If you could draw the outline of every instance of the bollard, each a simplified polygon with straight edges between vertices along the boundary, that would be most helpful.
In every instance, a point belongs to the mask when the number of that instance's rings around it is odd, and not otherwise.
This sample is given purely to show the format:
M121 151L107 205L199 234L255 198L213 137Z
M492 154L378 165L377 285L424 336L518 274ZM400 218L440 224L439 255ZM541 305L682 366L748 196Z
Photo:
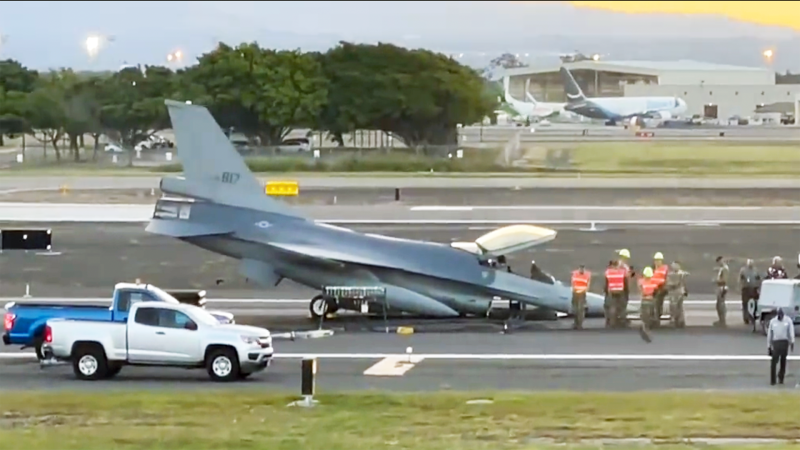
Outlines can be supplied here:
M400 188L395 188L395 201L400 201Z
M27 298L31 298L30 291L30 287L28 283L26 283L25 295L22 297Z
M312 358L303 358L301 365L301 395L305 398L313 397L315 389L316 359Z
M304 399L290 403L286 406L312 407L318 403L313 397L315 389L315 381L317 362L317 358L304 358L301 363L301 394Z
M411 364L411 357L413 352L413 348L411 347L407 347L406 350L407 359L407 363Z

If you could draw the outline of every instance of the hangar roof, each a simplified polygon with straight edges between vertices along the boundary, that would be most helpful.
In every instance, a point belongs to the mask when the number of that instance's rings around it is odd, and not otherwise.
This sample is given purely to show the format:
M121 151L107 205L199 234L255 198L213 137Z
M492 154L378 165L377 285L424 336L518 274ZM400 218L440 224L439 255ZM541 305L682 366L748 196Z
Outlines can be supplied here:
M750 72L754 73L768 71L770 69L755 67L739 66L708 63L689 60L671 61L595 61L589 60L562 64L570 70L590 70L657 76L665 72L694 71L739 72ZM507 71L508 76L531 75L558 72L562 65L553 65L551 66L514 68Z

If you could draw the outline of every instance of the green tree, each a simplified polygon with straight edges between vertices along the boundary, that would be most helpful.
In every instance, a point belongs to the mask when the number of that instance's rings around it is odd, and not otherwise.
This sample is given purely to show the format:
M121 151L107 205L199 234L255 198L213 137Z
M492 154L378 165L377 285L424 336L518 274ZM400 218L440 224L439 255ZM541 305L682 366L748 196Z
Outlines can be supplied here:
M456 144L457 140L456 128L458 124L469 125L480 121L493 111L497 102L484 94L484 81L477 72L443 55L424 50L410 50L388 44L369 45L342 43L322 56L323 70L329 81L328 102L321 116L321 127L334 134L364 129L382 130L402 140L407 146L419 148L428 145Z
M224 129L232 128L250 138L257 138L266 145L279 143L295 126L313 126L327 98L327 81L324 77L318 60L311 55L295 51L278 51L260 48L257 43L243 43L236 47L221 44L213 51L200 56L198 64L182 73L183 84L182 97L195 103L207 105Z
M129 150L129 165L133 166L134 146L156 132L169 127L169 119L164 102L165 98L172 97L175 90L176 74L165 67L148 66L143 70L136 68L126 68L103 80L95 91L101 103L98 112L100 126L108 132L113 134L112 138L118 139L121 146Z
M0 146L4 145L4 135L9 134L24 133L26 126L22 113L24 95L33 91L38 77L38 73L23 66L20 62L8 59L0 62Z
M64 84L62 83L61 72L44 73L37 82L36 87L26 98L24 106L24 115L28 125L36 138L44 144L44 158L47 159L47 143L52 144L57 161L61 160L61 150L59 143L63 135L66 118L63 106L64 96Z

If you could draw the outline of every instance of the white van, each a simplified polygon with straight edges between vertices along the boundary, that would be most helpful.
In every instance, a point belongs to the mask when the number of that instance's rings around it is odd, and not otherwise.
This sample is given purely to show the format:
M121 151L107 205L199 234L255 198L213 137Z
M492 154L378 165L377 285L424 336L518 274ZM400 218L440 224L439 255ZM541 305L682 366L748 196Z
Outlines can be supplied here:
M786 317L790 318L796 325L800 319L800 280L796 279L771 279L762 281L759 299L754 306L748 308L756 311L750 311L755 319L753 323L753 330L756 331L756 322L760 323L761 333L766 336L769 325L769 321L776 315L778 310L782 309Z

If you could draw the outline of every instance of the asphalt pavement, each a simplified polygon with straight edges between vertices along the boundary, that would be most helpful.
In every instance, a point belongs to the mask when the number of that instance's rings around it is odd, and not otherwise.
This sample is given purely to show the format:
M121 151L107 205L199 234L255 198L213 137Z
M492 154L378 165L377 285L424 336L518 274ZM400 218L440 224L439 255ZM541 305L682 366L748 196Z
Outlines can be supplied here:
M652 344L644 343L635 331L586 330L531 334L493 335L482 334L386 335L343 335L313 340L276 342L277 359L269 369L245 382L221 386L208 381L205 372L154 368L125 368L115 380L95 382L75 381L69 366L51 367L43 370L31 359L0 358L0 390L97 389L270 389L299 392L300 358L318 357L317 393L374 389L398 391L486 390L501 389L524 390L600 390L621 391L682 389L755 390L768 388L768 366L764 338L739 331L698 332L669 330L654 331ZM784 389L793 389L797 381L797 361L791 361Z
M800 225L800 208L784 206L741 206L735 207L713 206L641 206L563 205L482 205L478 206L448 205L409 206L400 204L383 204L366 207L362 205L296 205L292 208L295 215L331 224L393 225L400 224L430 225L531 224L541 225L560 224L610 224L619 226L644 225ZM65 223L145 223L153 217L154 204L71 204L21 203L0 203L0 222L18 223L35 222L46 224ZM190 212L191 205L186 206Z
M238 262L179 241L146 233L142 224L56 224L52 226L54 254L18 253L9 250L0 255L0 284L5 298L24 295L26 283L34 297L101 297L110 295L114 283L138 278L165 288L189 288L206 289L210 298L266 298L310 299L315 292L286 280L273 289L266 290L247 283L238 273ZM595 274L602 273L617 248L628 248L632 253L632 263L637 269L649 265L654 252L663 252L667 260L679 260L689 272L688 287L691 298L711 298L713 291L714 260L718 254L728 258L733 278L746 258L754 258L763 270L774 255L785 258L789 272L794 276L798 249L794 246L800 236L800 229L796 226L609 226L603 231L584 231L583 226L557 225L558 236L551 242L540 247L510 255L509 261L514 271L527 274L532 259L560 280L567 280L571 271L582 262ZM471 241L492 230L492 226L444 225L361 225L352 227L359 231L440 242ZM2 228L23 226L27 224L0 224Z

